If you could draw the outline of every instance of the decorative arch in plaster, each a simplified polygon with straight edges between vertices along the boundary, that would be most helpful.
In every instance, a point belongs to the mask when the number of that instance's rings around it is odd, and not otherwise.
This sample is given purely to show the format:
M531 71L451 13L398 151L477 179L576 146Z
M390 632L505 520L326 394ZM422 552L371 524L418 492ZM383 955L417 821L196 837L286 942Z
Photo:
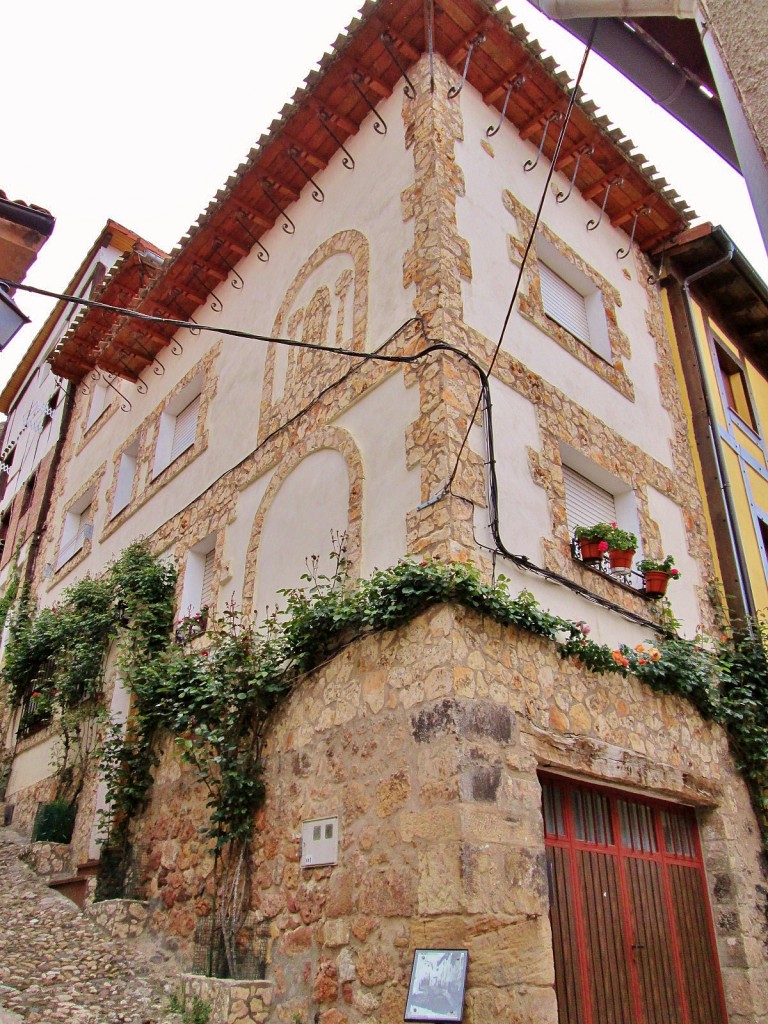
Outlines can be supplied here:
M357 229L345 229L334 234L319 245L300 268L286 292L274 321L273 336L281 336L285 330L290 338L297 335L304 317L304 310L294 310L294 306L301 291L314 274L329 260L340 255L347 255L352 259L353 270L345 269L334 284L334 293L338 300L339 314L334 336L339 345L343 341L345 302L348 289L352 288L352 336L350 347L358 351L364 351L367 335L370 250L367 238ZM275 393L275 379L283 376L277 364L278 356L274 346L270 346L266 358L264 385L264 401L267 409L281 399ZM296 373L297 350L291 350L287 355L287 365L285 369L286 393ZM312 301L321 289L329 294L327 281L319 281ZM332 343L332 338L321 339L327 343ZM313 340L305 336L302 340Z
M355 575L359 572L362 536L362 497L364 474L361 453L351 435L344 429L325 425L293 447L274 472L256 514L248 546L243 591L243 607L253 611L260 552L266 520L287 480L302 462L322 451L332 451L341 455L346 465L348 482L347 533L347 559L351 573ZM304 552L308 557L312 552Z

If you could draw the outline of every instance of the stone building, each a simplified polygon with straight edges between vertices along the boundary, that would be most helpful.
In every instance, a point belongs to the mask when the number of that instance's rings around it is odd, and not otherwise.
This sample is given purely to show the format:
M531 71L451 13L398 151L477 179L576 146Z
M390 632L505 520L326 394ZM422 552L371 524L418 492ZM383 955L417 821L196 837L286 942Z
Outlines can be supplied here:
M130 251L103 281L100 298L156 318L143 322L101 309L84 312L51 354L52 371L71 382L74 403L33 582L40 602L50 606L84 573L97 574L138 536L179 567L178 615L235 604L260 616L300 579L312 554L324 570L332 532L345 534L352 574L362 577L405 556L476 562L488 579L503 572L514 595L525 589L560 617L589 623L592 637L614 648L651 642L663 616L636 572L618 575L579 558L573 529L610 518L639 536L638 557L673 553L682 574L671 603L686 635L715 625L708 587L715 565L660 288L647 252L680 235L691 214L663 181L631 157L632 144L584 102L568 111L568 82L527 35L481 0L422 2L369 3L164 263L149 267ZM678 695L657 693L631 675L595 675L542 638L448 603L348 646L306 676L274 714L266 739L266 795L249 864L250 921L268 930L274 1020L401 1021L414 948L468 949L465 1019L519 1021L762 1020L767 1017L760 832L724 732ZM146 808L130 823L138 894L152 903L155 926L187 945L211 911L211 858L197 829L206 822L205 794L169 737L160 746ZM25 747L24 785L17 756L8 789L16 824L27 824L52 787L44 746L55 741L55 723ZM94 777L82 790L71 849L72 869L95 854L95 811L105 795ZM111 657L105 671L105 700L117 715L130 703ZM339 848L310 863L315 824ZM97 374L116 384L99 395Z

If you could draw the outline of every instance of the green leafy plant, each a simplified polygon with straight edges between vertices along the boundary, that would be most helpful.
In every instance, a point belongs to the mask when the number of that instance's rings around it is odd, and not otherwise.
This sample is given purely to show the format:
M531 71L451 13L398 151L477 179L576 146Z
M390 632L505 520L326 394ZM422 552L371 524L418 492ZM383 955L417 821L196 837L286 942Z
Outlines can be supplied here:
M209 1024L212 1011L211 1005L198 997L193 998L188 1008L180 993L175 992L169 997L168 1008L170 1012L181 1015L183 1024Z
M58 799L46 804L41 804L34 822L31 840L39 842L66 843L70 842L75 822L76 806L65 799Z
M674 559L670 554L661 559L644 558L637 563L637 569L643 573L654 571L663 572L673 579L680 579L680 572L674 566Z
M637 549L638 541L635 534L618 527L616 523L605 523L601 522L590 526L577 526L574 531L575 538L579 541L584 540L594 542L603 543L607 546L601 550L608 550L633 551Z

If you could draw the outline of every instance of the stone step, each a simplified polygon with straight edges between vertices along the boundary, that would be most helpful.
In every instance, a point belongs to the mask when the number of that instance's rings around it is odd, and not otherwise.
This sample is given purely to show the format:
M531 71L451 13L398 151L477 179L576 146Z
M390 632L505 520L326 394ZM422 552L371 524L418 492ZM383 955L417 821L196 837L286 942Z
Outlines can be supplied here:
M106 932L98 923L36 875L19 857L26 843L8 828L0 828L0 981L0 1024L56 1024L60 1021L69 1024L180 1024L181 1018L168 1013L169 996L180 984L179 967L171 953L156 946L147 935L132 939ZM62 864L58 849L40 858L50 870ZM132 920L130 908L120 908L118 919L125 914ZM70 869L68 878L77 879Z

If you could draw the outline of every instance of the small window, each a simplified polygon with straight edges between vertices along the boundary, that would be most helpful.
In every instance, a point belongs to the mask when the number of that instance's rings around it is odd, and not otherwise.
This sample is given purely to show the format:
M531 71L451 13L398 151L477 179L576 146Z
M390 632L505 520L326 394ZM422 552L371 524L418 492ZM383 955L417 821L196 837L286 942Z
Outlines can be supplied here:
M742 369L733 357L720 345L715 343L715 351L726 404L730 411L736 414L742 422L757 433L757 424L752 405L746 378Z
M614 495L564 464L563 469L566 497L566 515L569 532L572 537L577 526L592 526L598 523L609 523L617 521L617 515Z
M4 550L9 532L11 517L11 509L9 508L2 516L0 519L0 553Z
M118 468L112 512L113 517L127 506L131 499L136 472L138 452L138 442L136 442L122 453Z
M93 529L93 510L92 505L94 494L92 488L66 513L59 552L56 565L57 570L75 556L83 547L84 543L92 537Z
M22 493L22 497L20 509L20 516L25 515L29 510L32 503L36 480L36 475L33 475L27 480Z
M86 430L90 428L101 416L108 406L108 397L109 389L107 384L100 380L90 385L91 387L91 398L86 425Z
M536 244L537 248L542 302L545 314L606 361L612 362L611 349L601 292L590 278L571 263L546 239L539 237Z
M153 476L157 476L184 452L194 445L196 439L201 397L201 379L197 378L191 382L173 399L169 402L160 419L153 472Z
M216 535L212 534L189 551L185 569L181 605L181 616L194 616L204 608L211 608L213 593L216 546Z
M590 333L586 305L584 296L569 284L545 263L540 263L540 277L543 303L546 314L584 343L590 344Z
M196 395L189 403L175 418L174 428L170 456L170 461L174 461L177 457L194 444L200 403L200 395Z
M215 550L213 548L205 554L203 568L203 574L200 601L200 607L203 608L209 607L211 603L215 563Z

